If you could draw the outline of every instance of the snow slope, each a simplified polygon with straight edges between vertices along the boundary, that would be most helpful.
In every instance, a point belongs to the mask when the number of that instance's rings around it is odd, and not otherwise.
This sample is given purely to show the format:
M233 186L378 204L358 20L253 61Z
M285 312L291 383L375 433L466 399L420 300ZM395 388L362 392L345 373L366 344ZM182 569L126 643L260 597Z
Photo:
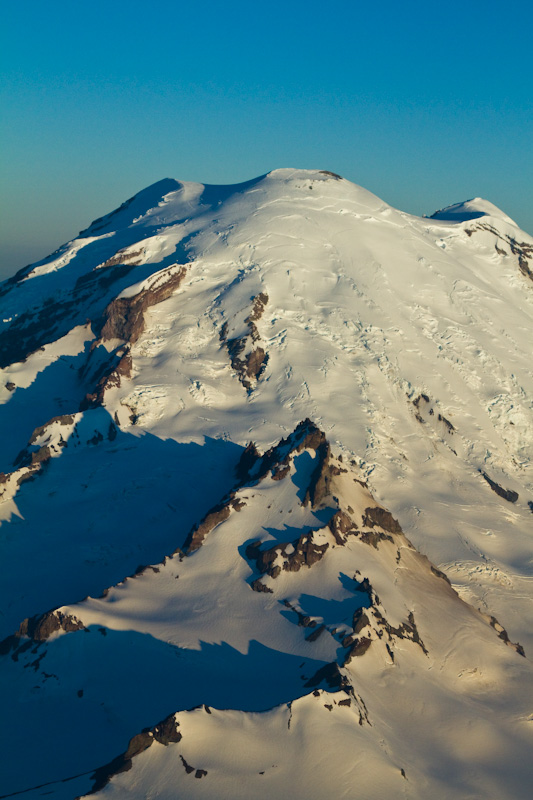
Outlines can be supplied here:
M420 219L394 209L365 190L327 172L284 169L230 188L161 180L91 226L53 255L0 286L1 454L0 499L4 647L7 779L4 796L42 784L59 799L96 790L117 797L171 797L177 785L187 797L331 797L379 797L526 797L530 779L533 542L532 403L533 240L492 204L478 198ZM320 499L312 495L317 468L325 462L341 472L327 475ZM347 537L335 527L341 512L357 526ZM366 513L384 506L401 526ZM36 735L15 733L30 715ZM363 607L369 627L355 631ZM98 788L97 769L111 781ZM167 718L164 736L153 726ZM334 451L324 461L325 439ZM21 762L33 765L22 778Z

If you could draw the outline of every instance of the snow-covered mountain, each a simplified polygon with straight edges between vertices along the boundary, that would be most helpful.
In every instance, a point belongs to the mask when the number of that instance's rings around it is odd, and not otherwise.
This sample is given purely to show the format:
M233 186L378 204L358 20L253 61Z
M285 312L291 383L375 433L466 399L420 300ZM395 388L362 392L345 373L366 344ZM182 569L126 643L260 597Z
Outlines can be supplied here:
M533 239L490 202L477 198L420 218L398 211L367 191L329 172L282 169L247 183L221 187L164 180L137 194L49 257L26 268L0 286L0 426L0 506L2 561L2 797L227 798L524 798L530 796L533 725L533 401Z

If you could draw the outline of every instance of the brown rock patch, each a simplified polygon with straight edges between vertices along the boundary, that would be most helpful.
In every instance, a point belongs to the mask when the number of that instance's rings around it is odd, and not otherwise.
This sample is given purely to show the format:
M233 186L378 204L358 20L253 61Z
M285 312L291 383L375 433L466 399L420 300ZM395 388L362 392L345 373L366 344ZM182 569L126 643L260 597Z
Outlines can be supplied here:
M499 484L491 479L484 471L480 469L479 471L482 476L489 485L492 490L499 496L511 503L516 503L519 497L518 493L512 490L505 489Z
M380 507L369 507L365 509L365 513L363 517L363 526L372 528L377 526L390 533L401 533L402 531L401 527L398 521L394 518L390 512Z

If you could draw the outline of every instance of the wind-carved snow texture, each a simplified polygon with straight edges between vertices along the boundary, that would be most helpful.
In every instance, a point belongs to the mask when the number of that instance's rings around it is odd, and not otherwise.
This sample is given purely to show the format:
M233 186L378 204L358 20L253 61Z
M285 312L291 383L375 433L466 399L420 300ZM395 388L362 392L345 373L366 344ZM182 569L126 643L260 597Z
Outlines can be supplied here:
M71 798L89 793L118 797L300 797L519 798L528 796L530 780L532 604L531 593L533 483L531 469L533 375L529 356L533 307L531 279L533 240L493 205L478 198L421 219L397 211L361 188L325 171L280 170L230 188L161 180L98 221L49 258L27 268L1 286L0 387L2 564L3 753L7 767L2 796Z

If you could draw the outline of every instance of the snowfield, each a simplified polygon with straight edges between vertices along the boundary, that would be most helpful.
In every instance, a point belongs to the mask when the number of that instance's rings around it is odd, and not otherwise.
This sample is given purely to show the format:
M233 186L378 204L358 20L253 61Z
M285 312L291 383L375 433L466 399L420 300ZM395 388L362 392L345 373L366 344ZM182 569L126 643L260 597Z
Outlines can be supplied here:
M533 728L533 336L533 239L490 202L477 198L419 218L394 209L373 194L329 172L281 169L241 185L216 187L165 179L142 191L48 258L26 268L0 286L0 450L1 642L4 776L1 797L226 798L479 798L529 798Z

